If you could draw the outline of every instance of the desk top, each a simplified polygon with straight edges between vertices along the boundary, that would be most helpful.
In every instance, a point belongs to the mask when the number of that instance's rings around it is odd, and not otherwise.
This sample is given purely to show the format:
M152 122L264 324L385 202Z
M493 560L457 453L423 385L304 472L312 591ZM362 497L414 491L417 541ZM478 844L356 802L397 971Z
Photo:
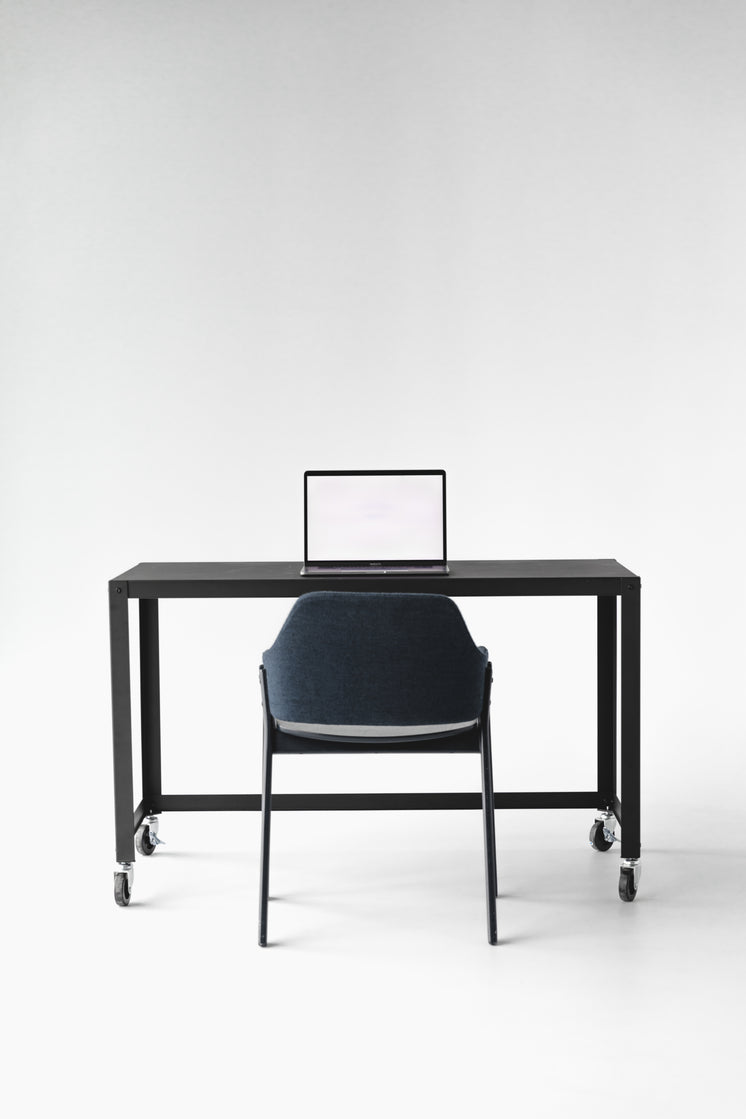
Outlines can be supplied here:
M450 575L300 576L301 561L205 562L152 562L140 563L111 581L110 587L118 593L125 591L130 598L295 597L313 590L338 590L440 593L455 597L542 595L619 595L624 590L641 586L639 577L613 559L576 559L572 560L485 560L449 561Z

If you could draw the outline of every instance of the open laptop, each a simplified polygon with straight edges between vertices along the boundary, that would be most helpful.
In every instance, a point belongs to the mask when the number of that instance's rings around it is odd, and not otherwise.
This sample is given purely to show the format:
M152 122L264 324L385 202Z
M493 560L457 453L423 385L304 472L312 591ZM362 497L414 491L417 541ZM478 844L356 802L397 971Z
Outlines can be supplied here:
M446 482L444 470L381 471L306 471L304 475L304 564L301 575L365 575L448 574L446 559Z

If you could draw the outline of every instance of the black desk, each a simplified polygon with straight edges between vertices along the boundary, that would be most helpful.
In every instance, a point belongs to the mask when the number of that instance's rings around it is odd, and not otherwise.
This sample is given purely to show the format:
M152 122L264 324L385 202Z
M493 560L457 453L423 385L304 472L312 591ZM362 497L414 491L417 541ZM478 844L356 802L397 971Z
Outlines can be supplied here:
M144 819L168 811L261 810L261 794L167 794L162 791L161 766L158 604L160 598L293 598L314 590L394 591L441 593L454 597L589 595L597 597L597 788L578 792L495 792L495 808L590 808L622 824L621 848L622 866L633 872L635 885L639 874L640 834L640 578L613 559L590 560L504 561L449 561L449 576L300 577L301 561L225 563L142 563L109 583L116 846L117 871L126 870L131 880L135 851L134 834ZM273 810L448 809L481 809L481 793L414 793L398 794L275 794L272 801ZM139 599L142 782L142 798L134 807L128 599ZM617 597L621 600L621 780L624 808L617 792Z

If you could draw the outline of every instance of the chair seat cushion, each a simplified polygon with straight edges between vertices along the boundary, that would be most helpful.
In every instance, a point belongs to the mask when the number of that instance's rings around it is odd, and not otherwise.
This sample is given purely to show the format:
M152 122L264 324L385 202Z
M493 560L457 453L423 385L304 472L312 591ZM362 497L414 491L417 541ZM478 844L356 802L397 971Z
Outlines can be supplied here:
M477 719L464 722L411 726L340 725L307 723L276 720L277 727L287 733L311 736L315 735L355 737L396 737L420 735L436 735L469 728L476 725Z

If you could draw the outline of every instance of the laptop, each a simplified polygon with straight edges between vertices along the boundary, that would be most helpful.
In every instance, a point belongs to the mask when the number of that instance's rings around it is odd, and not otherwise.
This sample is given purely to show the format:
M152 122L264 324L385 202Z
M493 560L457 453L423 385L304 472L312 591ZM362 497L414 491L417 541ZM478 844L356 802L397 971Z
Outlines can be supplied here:
M380 471L306 471L304 475L304 564L300 575L447 575L446 552L446 479L444 470Z

